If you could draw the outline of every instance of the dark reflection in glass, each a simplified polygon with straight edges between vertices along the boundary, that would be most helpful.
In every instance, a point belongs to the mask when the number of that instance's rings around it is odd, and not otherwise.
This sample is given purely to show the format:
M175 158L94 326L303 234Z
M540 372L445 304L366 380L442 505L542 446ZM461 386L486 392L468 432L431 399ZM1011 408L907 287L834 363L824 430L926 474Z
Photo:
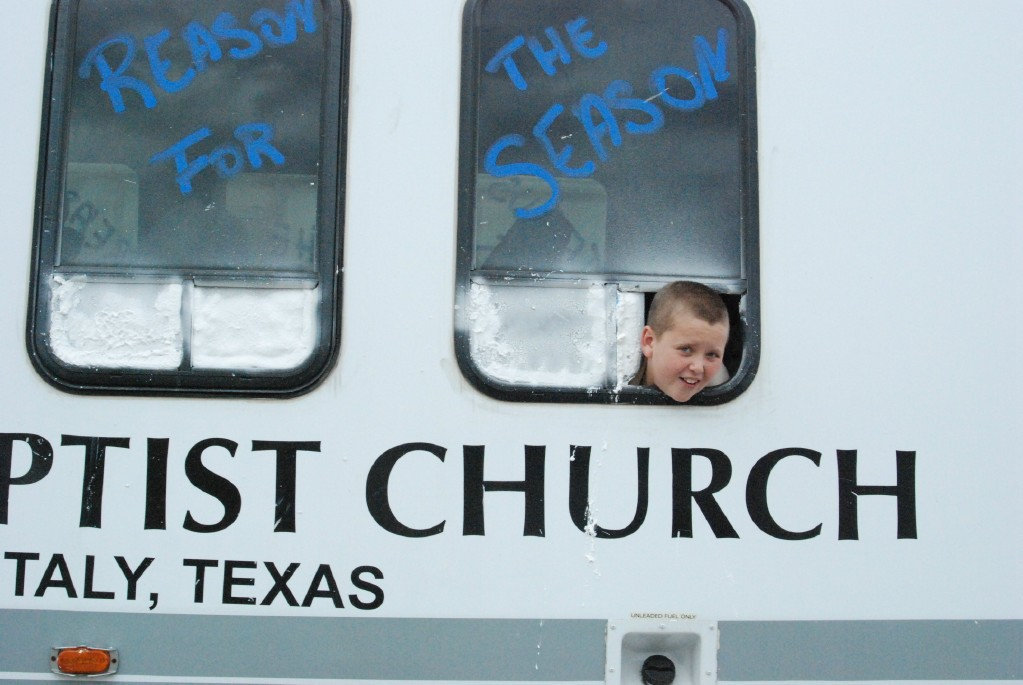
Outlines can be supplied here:
M322 98L326 56L326 34L320 0L177 0L171 3L134 0L81 0L78 7L73 56L68 72L70 90L59 265L77 267L124 267L183 269L313 271L315 260Z
M529 201L507 207L502 221L487 204L492 185L477 184L477 235L489 235L495 222L509 226L509 236L489 238L489 246L477 245L475 267L576 271L633 275L737 278L741 277L742 125L735 17L720 0L537 0L529 2L483 0L479 30L480 60L476 137L479 178L501 176L540 188ZM510 235L525 230L513 210L539 210L552 195L538 168L552 175L562 192L554 207L529 221L532 243L550 249L563 233L563 217L548 222L557 210L589 218L573 221L573 228L600 247L597 263L584 267L579 261L542 251L510 261L486 254L493 244L524 240ZM725 60L711 87L704 87L702 102L686 110L676 105L698 99L690 82L678 75L678 68L700 78L701 62L695 41L701 36L707 49ZM601 207L587 213L564 187L583 181L600 190L586 196ZM520 35L524 43L511 54L520 78L513 78L503 62L490 70L485 67ZM597 127L607 125L595 144L580 118L589 109ZM530 37L549 55L546 71L529 46ZM567 155L564 171L551 160L551 151ZM585 24L575 24L582 48L575 46L569 25L584 18ZM592 106L600 100L609 104L610 120ZM501 174L488 167L487 155L495 151ZM512 134L520 138L502 147L498 142ZM672 68L659 84L656 77L662 67ZM511 174L510 164L534 165ZM612 98L635 101L628 105L614 105ZM618 141L608 132L614 127L621 134ZM664 119L655 123L651 107Z
M599 268L599 258L595 244L586 240L558 208L545 215L528 219L517 218L488 256L482 267L509 270L516 270L542 256L547 268L570 272L584 272Z

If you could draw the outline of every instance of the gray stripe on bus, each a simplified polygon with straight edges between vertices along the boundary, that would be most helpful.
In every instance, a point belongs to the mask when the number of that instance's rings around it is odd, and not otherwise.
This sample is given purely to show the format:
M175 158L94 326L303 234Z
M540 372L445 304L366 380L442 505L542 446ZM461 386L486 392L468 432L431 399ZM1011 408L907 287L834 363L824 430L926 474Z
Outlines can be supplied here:
M606 621L593 619L470 619L278 617L125 614L121 613L0 610L0 672L47 672L50 647L83 644L118 648L121 658L120 681L136 676L382 680L559 682L604 681ZM719 681L1023 680L1023 620L931 621L730 621L720 622Z
M719 623L721 642L718 658L720 680L743 681L858 681L885 680L1023 680L1023 620L939 620L917 621L886 620L882 621L731 621Z
M560 681L603 680L605 621L588 620L396 619L392 618L264 617L188 615L156 615L47 611L0 611L1 671L30 671L48 669L49 650L54 644L104 646L119 649L122 678L137 675L210 676L243 677L469 681Z

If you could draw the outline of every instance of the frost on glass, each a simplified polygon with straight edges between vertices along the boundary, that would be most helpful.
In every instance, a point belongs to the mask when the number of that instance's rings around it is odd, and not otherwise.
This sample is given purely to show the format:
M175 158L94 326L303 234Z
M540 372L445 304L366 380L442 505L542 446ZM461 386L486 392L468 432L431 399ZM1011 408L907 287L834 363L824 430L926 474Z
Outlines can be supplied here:
M192 307L191 355L194 368L282 370L295 368L307 360L315 349L317 330L316 311L319 289L281 289L197 287L193 290Z
M643 296L636 293L620 293L613 288L594 286L587 288L556 288L471 284L467 316L472 359L481 373L494 380L522 385L592 388L620 385L635 373L639 363L639 332L642 328Z
M615 312L616 336L615 340L616 362L616 382L615 387L619 389L628 383L638 372L642 358L640 338L644 324L644 294L636 292L624 293L618 291Z
M177 283L146 283L138 284L91 282L84 279L66 279L56 275L51 281L50 346L55 356L65 364L80 367L162 369L174 369L180 365L183 351L181 321L182 286Z

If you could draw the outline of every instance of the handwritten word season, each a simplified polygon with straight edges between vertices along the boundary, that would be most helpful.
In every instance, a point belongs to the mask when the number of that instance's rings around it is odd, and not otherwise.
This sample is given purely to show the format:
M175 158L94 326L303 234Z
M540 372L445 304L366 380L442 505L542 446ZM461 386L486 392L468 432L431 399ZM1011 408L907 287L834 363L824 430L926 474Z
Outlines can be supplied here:
M623 143L623 130L630 135L653 134L665 125L665 113L653 100L657 100L668 110L693 111L718 98L716 83L726 82L731 75L727 67L728 31L718 29L715 48L704 36L695 36L692 44L697 65L696 73L678 65L663 65L652 70L648 81L650 97L633 97L634 86L626 80L612 80L601 93L585 92L571 108L571 113L583 127L593 152L601 163L609 161L608 141L615 149ZM595 60L607 53L607 42L595 38L593 31L586 29L589 19L581 17L564 24L565 41L557 27L549 26L543 31L551 46L548 50L536 36L517 36L500 47L484 67L488 73L499 74L502 70L518 91L526 91L529 86L515 58L534 59L547 76L555 76L559 65L571 65L573 52L584 59ZM547 213L557 205L560 192L558 180L550 169L532 162L504 162L499 159L508 149L526 147L526 137L518 133L510 133L499 138L489 147L484 157L484 171L496 177L522 175L533 176L546 183L550 190L550 197L539 206L515 208L516 217L533 218ZM584 178L593 175L597 169L597 160L572 161L576 151L572 145L565 144L557 148L549 133L556 120L566 112L566 106L556 101L541 115L532 129L532 135L542 145L552 168L568 177ZM692 96L682 97L671 92L679 86L692 91ZM643 116L639 121L621 115L627 111Z
M226 56L233 60L246 60L256 57L267 47L283 47L296 42L299 37L299 25L305 34L316 33L317 25L313 0L288 0L282 14L268 8L257 9L248 19L252 30L242 26L238 18L229 12L219 13L209 26L193 20L180 29L179 36L191 58L190 64L175 79L170 76L174 64L160 54L161 47L173 37L170 29L164 29L145 37L142 41L153 83L127 73L139 51L135 36L123 33L108 37L89 50L77 72L83 80L98 76L99 87L108 97L113 111L120 114L126 111L125 93L134 93L147 110L156 108L159 103L157 88L170 95L182 91L208 70L211 63L219 62ZM264 156L278 166L285 164L285 155L273 145L273 125L261 122L248 122L237 126L233 135L242 147L230 142L191 160L186 153L189 148L212 135L210 127L202 126L173 145L151 157L150 164L172 159L176 169L176 181L182 194L188 195L192 189L191 181L201 171L212 166L220 176L226 178L236 175L244 168L246 159L253 168L261 168Z

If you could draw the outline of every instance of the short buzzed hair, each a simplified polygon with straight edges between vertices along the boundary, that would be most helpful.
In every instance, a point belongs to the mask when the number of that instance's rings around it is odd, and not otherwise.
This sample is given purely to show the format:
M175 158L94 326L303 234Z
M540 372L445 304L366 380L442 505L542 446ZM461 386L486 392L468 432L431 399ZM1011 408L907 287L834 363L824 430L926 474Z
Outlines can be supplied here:
M716 324L722 321L728 322L727 308L721 296L714 290L700 283L691 281L675 281L661 288L654 296L648 316L648 324L658 336L672 327L675 314L680 308L684 308L692 315L711 324Z

